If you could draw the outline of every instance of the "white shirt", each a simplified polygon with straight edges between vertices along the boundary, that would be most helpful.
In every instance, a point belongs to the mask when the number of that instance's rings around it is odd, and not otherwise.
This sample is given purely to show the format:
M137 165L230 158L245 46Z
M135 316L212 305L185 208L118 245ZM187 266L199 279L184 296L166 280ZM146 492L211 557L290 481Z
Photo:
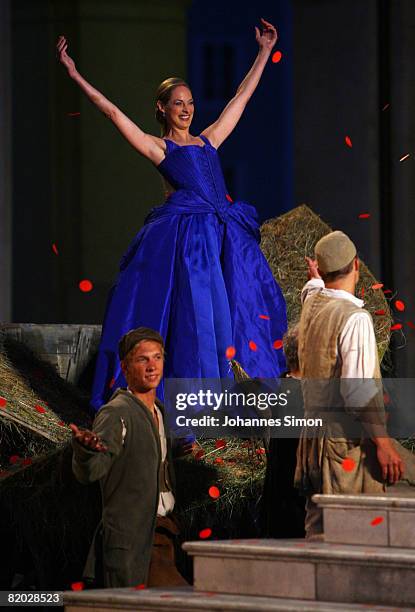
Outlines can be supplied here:
M357 383L359 379L370 379L374 377L376 364L377 346L372 320L368 312L362 310L362 312L353 313L348 319L340 335L337 350L337 357L341 364L341 378L348 379L354 379L353 383L348 384L342 384L342 394L348 404L358 406L369 399L367 395L373 396L378 390L375 383L370 391L368 381L359 387ZM303 304L311 296L319 292L328 297L348 300L358 307L363 308L364 302L347 291L335 289L326 288L323 280L314 278L308 281L302 290L301 299Z

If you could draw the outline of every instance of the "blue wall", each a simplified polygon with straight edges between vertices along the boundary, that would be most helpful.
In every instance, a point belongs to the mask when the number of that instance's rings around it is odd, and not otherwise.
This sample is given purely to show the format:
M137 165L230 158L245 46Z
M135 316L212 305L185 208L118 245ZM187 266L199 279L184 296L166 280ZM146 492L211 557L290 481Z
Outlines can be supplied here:
M198 134L216 119L237 88L254 61L258 50L254 28L261 16L276 26L279 36L275 50L279 49L283 54L282 61L276 64L269 61L258 87L236 129L219 150L228 188L232 198L245 200L255 205L262 220L275 216L293 207L292 51L292 19L291 0L265 0L248 4L234 0L194 0L189 10L188 27L188 77L195 101L195 116L192 128L193 134Z

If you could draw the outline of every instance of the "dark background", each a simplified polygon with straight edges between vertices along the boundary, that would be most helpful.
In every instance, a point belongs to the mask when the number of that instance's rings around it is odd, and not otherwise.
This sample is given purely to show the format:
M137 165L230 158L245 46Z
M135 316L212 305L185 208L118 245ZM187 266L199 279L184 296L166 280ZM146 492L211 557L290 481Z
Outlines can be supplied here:
M197 107L192 133L197 134L215 120L250 67L257 51L253 28L261 16L276 24L279 33L277 48L283 53L281 63L269 65L236 130L219 150L230 195L254 203L264 221L305 202L329 224L350 234L368 266L406 305L405 313L396 313L396 320L404 324L404 334L397 332L393 341L396 374L410 377L415 365L414 332L407 322L414 323L414 199L415 81L413 77L415 2L410 0L265 0L251 3L217 0L103 0L0 0L0 319L4 321L43 323L101 323L107 294L117 271L118 262L151 207L162 202L162 183L155 169L126 144L113 127L80 93L55 60L54 48L58 34L65 33L79 71L145 130L157 134L159 129L154 119L154 93L159 83L169 76L183 76L190 82ZM86 277L95 284L91 293L81 293L77 283ZM350 137L353 147L345 146L345 135ZM359 219L360 213L370 213L369 219ZM51 248L56 243L58 255Z

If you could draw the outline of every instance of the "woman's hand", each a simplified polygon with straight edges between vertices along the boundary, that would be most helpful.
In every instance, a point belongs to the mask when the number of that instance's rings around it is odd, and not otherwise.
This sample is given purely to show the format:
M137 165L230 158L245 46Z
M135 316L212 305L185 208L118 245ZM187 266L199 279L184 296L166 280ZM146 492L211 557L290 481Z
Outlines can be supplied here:
M69 74L76 72L76 67L74 61L70 58L66 52L68 45L66 38L64 36L60 36L57 43L56 47L57 53L57 57L61 64L67 69Z
M261 33L258 27L255 27L256 35L256 40L260 48L261 49L268 50L270 53L276 42L278 37L276 29L272 24L268 22L261 18L262 25L263 31Z

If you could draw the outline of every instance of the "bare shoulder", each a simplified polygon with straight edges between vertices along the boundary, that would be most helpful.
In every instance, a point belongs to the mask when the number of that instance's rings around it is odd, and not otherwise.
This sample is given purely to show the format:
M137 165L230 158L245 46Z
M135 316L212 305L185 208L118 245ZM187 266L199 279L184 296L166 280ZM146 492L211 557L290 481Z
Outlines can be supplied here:
M206 137L209 141L212 146L217 149L220 145L220 142L216 139L215 134L214 124L212 124L212 125L205 129L200 135L202 135Z
M166 150L166 142L163 138L151 135L152 134L147 134L147 135L151 142L151 148L150 146L148 157L156 166L160 164L163 159L164 159Z

